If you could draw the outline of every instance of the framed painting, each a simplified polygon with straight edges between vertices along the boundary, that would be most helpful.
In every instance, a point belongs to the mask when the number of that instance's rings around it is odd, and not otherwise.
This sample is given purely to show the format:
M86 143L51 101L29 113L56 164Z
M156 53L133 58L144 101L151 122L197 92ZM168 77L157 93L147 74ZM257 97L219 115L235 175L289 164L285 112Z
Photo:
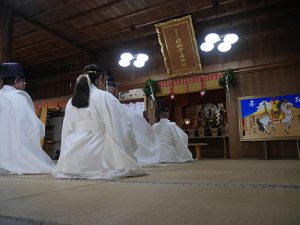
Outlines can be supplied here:
M300 93L298 94L294 94L275 96L258 96L240 97L238 98L239 106L239 114L240 136L240 141L254 141L277 140L300 140Z

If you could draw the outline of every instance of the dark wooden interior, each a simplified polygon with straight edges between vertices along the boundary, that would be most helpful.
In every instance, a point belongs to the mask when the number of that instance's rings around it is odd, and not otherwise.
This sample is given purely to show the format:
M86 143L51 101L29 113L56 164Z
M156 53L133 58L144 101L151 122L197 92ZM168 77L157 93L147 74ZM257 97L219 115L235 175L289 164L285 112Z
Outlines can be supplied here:
M238 125L238 111L237 98L244 96L296 93L300 91L300 77L299 73L300 51L299 37L300 33L300 8L297 0L220 0L217 8L213 7L212 1L208 0L87 0L0 0L0 54L0 62L11 60L19 62L24 67L28 80L27 90L34 100L68 95L72 93L75 79L87 63L96 62L119 83L121 90L126 90L143 86L144 81L148 78L159 80L169 79L164 64L154 24L186 15L192 15L198 46L203 40L205 35L211 31L225 33L230 31L238 34L240 38L238 43L227 53L218 53L214 51L206 53L199 50L202 66L205 74L224 71L229 68L234 69L238 76L238 85L231 90L232 101L228 108L229 134L230 158L259 158L264 159L264 142L243 142L239 141ZM126 50L133 52L146 52L150 57L149 61L144 68L134 70L120 67L118 63L119 55ZM270 158L297 158L297 153L296 141L267 141Z

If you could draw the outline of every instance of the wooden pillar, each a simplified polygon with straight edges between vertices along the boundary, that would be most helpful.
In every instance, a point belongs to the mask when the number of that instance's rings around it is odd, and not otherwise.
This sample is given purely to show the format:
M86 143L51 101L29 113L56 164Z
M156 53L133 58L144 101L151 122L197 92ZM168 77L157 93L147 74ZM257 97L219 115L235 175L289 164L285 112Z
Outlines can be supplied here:
M230 93L230 97L229 99L226 92L227 114L228 121L229 141L229 154L231 159L237 159L238 157L238 152L239 132L239 124L238 107L237 96L236 98L234 87L231 87Z
M0 63L6 62L11 60L12 38L13 28L13 24L14 20L13 18L14 14L13 11L13 7L11 4L7 4L0 2ZM0 89L2 88L3 84L3 82L1 78L0 80Z

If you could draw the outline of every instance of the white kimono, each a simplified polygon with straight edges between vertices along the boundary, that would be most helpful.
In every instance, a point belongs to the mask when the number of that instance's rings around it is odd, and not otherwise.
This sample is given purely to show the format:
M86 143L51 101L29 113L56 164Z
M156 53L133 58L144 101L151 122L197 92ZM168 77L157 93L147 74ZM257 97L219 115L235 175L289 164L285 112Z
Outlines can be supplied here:
M134 153L134 154L138 160L139 163L144 166L151 165L159 163L160 155L160 143L159 138L157 134L150 125L145 119L145 118L137 113L132 112L128 114L131 119L132 123L133 131L135 135L135 139L138 146L137 150Z
M154 130L157 132L160 139L161 152L160 153L160 162L185 162L193 160L192 155L187 146L188 146L188 136L173 122L171 122L167 119L161 119L159 122L153 125Z
M10 173L23 174L27 174L50 173L54 165L53 162L40 146L40 140L44 137L45 131L43 123L39 120L35 114L32 100L26 92L18 90L11 86L4 85L0 92L0 169L2 173L5 171Z
M122 177L141 175L145 174L141 169L133 153L137 148L130 120L127 115L124 109L116 98L108 92L100 90L93 85L91 85L89 106L84 108L77 108L72 105L71 100L67 103L65 111L65 117L63 122L62 135L61 141L62 141L60 157L54 170L53 175L59 178L78 178L101 179L114 179Z

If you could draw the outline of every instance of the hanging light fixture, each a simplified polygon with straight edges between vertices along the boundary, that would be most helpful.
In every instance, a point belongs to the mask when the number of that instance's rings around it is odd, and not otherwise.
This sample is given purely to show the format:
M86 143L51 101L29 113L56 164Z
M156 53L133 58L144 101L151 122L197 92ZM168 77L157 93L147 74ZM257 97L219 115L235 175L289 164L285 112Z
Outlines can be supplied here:
M231 48L231 44L230 44L226 42L223 42L219 44L218 47L217 47L220 52L226 52L230 50Z
M233 44L237 42L239 38L237 34L231 33L224 35L219 36L218 34L214 33L209 33L209 34L205 36L205 42L204 42L200 45L200 49L205 52L208 52L214 49L214 44L218 44L217 49L221 52L226 52L230 50Z
M119 65L122 67L127 67L132 63L135 67L140 68L144 66L146 61L148 61L149 57L147 54L141 53L134 55L128 52L124 53L123 52L120 56Z
M205 43L202 43L200 47L202 51L207 52L211 51L212 49L213 51L214 45L213 44L208 42L203 42Z
M211 34L206 35L205 40L205 42L213 44L219 41L220 40L220 36L218 34L214 33L209 33Z
M232 46L231 45L237 42L239 38L237 34L233 33L229 33L224 35L220 35L214 32L212 33L210 33L205 36L205 42L204 42L200 45L200 49L205 52L208 52L214 49L214 44L217 44L217 49L221 52L226 52L230 50ZM219 0L213 0L212 3L212 7L215 9L216 13L216 20L218 17L218 12Z
M238 35L237 35L233 33L229 33L231 34L227 34L223 37L225 38L223 39L225 43L233 44L237 42L239 38Z

